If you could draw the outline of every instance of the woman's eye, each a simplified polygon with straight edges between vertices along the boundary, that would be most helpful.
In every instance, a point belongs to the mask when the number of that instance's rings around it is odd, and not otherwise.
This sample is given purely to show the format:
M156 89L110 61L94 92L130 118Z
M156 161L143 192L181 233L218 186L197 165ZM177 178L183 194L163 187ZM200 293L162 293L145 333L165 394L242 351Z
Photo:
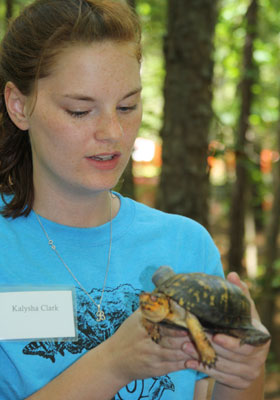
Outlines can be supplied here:
M88 111L77 111L67 110L67 113L76 118L80 118L88 114L90 112Z
M127 113L136 109L137 107L137 105L132 105L134 106L130 106L118 107L118 111L119 110L122 112Z

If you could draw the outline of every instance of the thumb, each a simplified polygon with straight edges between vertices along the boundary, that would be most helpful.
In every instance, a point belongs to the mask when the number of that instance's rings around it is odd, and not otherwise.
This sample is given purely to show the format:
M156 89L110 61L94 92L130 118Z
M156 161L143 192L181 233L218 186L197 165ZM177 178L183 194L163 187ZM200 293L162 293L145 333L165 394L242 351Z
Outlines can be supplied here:
M249 290L247 284L240 279L239 275L235 272L230 272L227 276L227 280L231 283L239 287L247 297L250 296Z
M260 321L260 318L255 306L255 304L251 297L249 289L246 283L240 279L239 275L235 272L230 272L227 276L227 280L231 283L237 286L241 289L244 294L248 299L251 305L251 314L252 318L257 320Z

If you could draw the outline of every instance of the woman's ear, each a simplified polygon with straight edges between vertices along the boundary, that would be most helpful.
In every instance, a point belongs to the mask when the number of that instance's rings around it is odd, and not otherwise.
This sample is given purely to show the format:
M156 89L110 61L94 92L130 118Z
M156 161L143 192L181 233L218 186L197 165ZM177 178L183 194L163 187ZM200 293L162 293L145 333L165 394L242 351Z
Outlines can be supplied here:
M11 119L16 126L23 131L28 130L29 126L26 110L27 97L23 95L17 87L11 82L7 82L4 93L5 100L8 113Z

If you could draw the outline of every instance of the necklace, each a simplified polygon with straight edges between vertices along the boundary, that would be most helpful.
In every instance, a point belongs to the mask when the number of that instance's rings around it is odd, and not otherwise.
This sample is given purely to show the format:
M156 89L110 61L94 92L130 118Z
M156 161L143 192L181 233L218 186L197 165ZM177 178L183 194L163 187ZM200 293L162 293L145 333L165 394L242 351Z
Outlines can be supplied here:
M49 236L40 219L38 214L33 210L37 220L42 229L42 230L46 237L48 241L48 243L51 248L55 253L72 277L91 301L97 308L97 311L95 315L97 322L104 321L106 318L105 313L101 307L105 288L109 269L111 255L112 241L112 193L110 196L110 238L108 255L107 264L104 281L100 299L98 304L87 291L81 283L76 277L69 267L65 262L59 253L53 241Z

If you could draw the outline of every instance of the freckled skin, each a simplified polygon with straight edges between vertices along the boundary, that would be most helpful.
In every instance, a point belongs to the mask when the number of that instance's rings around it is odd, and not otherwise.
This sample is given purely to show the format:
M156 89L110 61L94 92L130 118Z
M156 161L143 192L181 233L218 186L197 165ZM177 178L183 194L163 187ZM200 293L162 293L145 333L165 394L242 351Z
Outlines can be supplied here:
M254 328L251 323L250 304L240 288L219 277L200 273L176 274L168 267L161 267L155 273L153 278L156 288L152 293L144 293L140 295L140 306L144 319L156 325L162 322L188 329L200 355L201 361L205 366L211 367L215 365L216 359L216 354L205 334L204 330L214 333L222 333L241 338L241 344L246 343L257 346L268 341L270 336ZM159 330L154 334L150 326L151 338L157 342L160 340Z
M31 142L34 171L34 184L36 192L34 209L38 203L57 209L60 199L69 199L92 198L97 194L105 192L116 185L129 159L141 123L142 111L140 92L128 95L141 87L140 65L135 55L134 43L105 41L101 43L93 43L86 45L73 45L61 52L56 61L56 67L46 78L38 80L35 108L33 96L27 97L25 106L27 125ZM101 170L88 161L88 157L117 151L120 155L118 164L112 170ZM132 105L137 108L129 110ZM82 113L77 117L74 113Z

